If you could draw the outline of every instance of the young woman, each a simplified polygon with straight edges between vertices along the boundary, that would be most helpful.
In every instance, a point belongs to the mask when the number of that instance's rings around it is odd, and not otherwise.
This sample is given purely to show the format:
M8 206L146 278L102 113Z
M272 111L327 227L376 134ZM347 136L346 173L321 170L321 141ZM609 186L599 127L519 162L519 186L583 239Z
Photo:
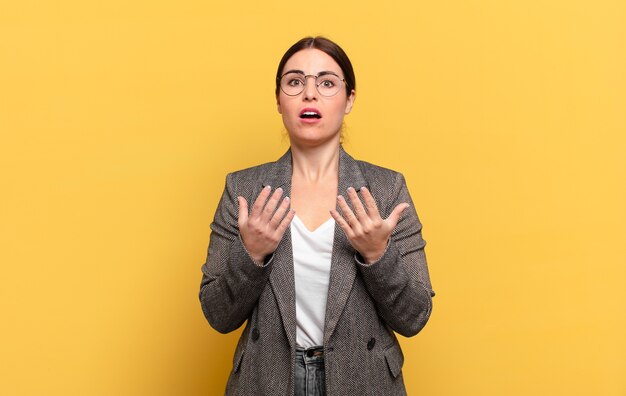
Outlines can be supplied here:
M402 374L403 355L394 332L413 337L424 327L431 313L433 292L428 274L420 223L402 174L354 159L345 152L340 144L343 119L352 109L356 93L355 77L350 60L337 44L322 37L307 37L294 44L280 60L276 78L276 101L290 140L290 149L277 161L232 173L227 176L225 189L211 225L212 232L200 290L200 301L207 320L218 332L227 333L246 324L235 352L232 370L226 388L226 395L406 395Z

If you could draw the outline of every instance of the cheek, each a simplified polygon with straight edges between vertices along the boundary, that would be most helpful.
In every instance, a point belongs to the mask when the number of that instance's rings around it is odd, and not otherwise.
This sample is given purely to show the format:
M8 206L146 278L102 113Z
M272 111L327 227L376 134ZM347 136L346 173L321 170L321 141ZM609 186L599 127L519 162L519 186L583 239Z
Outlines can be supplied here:
M334 116L334 118L341 119L345 116L348 104L346 101L338 101L337 103L333 103L332 110L332 112Z
M286 97L288 98L281 97L278 103L280 111L280 113L284 115L283 116L287 115L288 116L296 113L299 105L292 100L289 100L293 98Z

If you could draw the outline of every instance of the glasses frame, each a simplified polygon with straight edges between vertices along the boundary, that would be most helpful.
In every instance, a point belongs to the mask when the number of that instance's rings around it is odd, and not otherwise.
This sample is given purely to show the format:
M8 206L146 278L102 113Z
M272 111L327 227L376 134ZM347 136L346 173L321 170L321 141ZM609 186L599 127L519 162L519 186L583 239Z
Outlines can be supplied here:
M324 97L332 97L338 94L342 90L340 89L332 95L325 95L320 92L319 87L320 84L317 83L317 79L322 76L331 75L335 76L346 85L347 85L345 78L341 78L340 76L333 72L328 71L326 72L321 72L316 75L307 75L301 72L297 71L289 71L279 77L278 83L282 92L286 95L291 97L300 95L305 91L308 81L308 77L312 77L316 80L314 84L318 93ZM301 91L296 94L288 94L283 88L281 82L284 76L289 74L296 74L304 78L304 84Z

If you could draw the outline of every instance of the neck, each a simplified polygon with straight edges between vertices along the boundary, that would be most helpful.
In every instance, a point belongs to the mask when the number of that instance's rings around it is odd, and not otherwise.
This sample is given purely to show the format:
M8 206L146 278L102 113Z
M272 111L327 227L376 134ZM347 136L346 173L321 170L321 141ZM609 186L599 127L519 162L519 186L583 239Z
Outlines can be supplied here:
M322 145L314 147L309 147L303 148L292 144L291 148L292 154L292 158L293 176L303 181L312 182L316 182L326 180L329 178L336 178L338 174L340 149L336 141L332 144Z

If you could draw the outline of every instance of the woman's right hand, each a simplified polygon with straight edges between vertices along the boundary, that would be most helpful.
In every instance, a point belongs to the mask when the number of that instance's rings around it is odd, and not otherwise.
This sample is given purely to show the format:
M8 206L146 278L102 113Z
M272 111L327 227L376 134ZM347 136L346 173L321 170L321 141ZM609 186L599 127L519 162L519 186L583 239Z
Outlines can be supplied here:
M283 198L279 207L278 205L283 193L282 188L277 188L270 196L271 190L271 186L266 186L262 190L253 204L251 212L249 213L247 200L239 195L238 199L239 207L238 223L240 235L246 250L257 265L263 265L265 258L275 251L287 228L295 215L295 210L289 210L290 199L287 197Z

